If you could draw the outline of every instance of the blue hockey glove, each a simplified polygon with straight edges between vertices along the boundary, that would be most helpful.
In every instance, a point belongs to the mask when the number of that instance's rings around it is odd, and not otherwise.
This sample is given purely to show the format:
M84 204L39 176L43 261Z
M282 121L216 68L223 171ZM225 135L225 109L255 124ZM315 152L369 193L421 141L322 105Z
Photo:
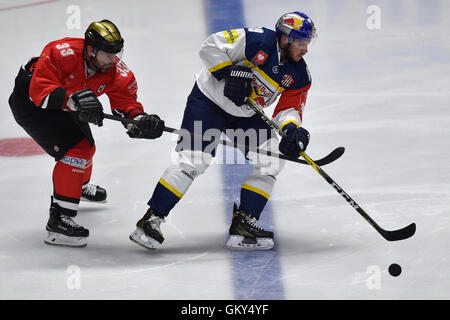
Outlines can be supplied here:
M293 123L289 123L282 129L286 134L281 140L279 146L279 150L285 155L289 157L295 158L299 158L300 154L299 153L306 150L308 144L310 139L310 135L308 131L302 127L298 127Z

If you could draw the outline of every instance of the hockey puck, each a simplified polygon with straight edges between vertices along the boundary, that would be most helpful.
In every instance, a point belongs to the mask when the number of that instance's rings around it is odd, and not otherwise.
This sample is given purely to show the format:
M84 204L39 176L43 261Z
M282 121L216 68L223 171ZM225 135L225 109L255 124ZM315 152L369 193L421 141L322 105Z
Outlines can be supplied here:
M393 264L391 264L388 269L390 275L394 277L396 277L400 275L402 271L401 266L395 263Z

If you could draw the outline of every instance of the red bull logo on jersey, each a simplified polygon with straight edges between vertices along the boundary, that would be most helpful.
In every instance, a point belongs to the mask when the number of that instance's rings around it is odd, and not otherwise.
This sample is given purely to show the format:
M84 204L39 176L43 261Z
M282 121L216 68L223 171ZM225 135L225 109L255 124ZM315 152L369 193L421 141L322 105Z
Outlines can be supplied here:
M303 25L303 20L299 18L295 17L291 17L284 20L284 23L288 24L288 25L297 30L300 30Z
M266 103L263 97L257 96L259 97L255 97L253 100L255 103L256 101L256 104L262 107L263 107L267 104Z
M265 85L261 83L254 77L252 80L252 85L256 94L260 96L265 96L263 97L269 98L273 96L273 94Z

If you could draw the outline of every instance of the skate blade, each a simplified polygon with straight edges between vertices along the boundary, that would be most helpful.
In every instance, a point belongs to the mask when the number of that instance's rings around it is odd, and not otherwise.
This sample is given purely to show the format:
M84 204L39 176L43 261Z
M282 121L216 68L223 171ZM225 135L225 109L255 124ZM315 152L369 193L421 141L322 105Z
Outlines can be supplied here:
M151 238L147 237L142 229L138 228L137 227L135 231L134 232L130 234L129 239L134 242L143 247L150 250L154 250L160 246L161 244L157 241Z
M93 203L107 203L107 199L101 201L97 201L91 200L82 196L81 195L80 201L83 201Z
M44 240L45 243L51 245L61 246L74 247L83 247L87 246L87 237L71 237L49 231L46 238Z
M231 235L228 240L226 244L226 248L233 250L247 251L256 250L271 250L274 246L274 242L272 238L257 238L255 242L246 242L244 237L236 235Z

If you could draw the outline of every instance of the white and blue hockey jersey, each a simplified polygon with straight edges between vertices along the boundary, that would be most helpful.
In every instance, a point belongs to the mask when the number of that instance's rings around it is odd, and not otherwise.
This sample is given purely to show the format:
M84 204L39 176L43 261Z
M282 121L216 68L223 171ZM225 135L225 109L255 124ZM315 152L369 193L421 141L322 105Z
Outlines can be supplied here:
M274 111L273 120L282 128L288 123L293 122L299 126L302 121L302 113L305 106L307 94L311 84L311 78L305 61L301 59L299 63L293 63L286 61L280 62L280 50L275 31L264 28L247 28L243 29L235 29L216 33L209 36L203 43L199 53L201 59L205 67L196 76L196 82L201 91L225 111L230 114L240 117L251 117L255 112L245 105L238 107L223 94L225 82L222 78L227 70L233 65L241 65L251 68L253 75L252 85L253 89L249 98L261 108L267 107L280 98Z

